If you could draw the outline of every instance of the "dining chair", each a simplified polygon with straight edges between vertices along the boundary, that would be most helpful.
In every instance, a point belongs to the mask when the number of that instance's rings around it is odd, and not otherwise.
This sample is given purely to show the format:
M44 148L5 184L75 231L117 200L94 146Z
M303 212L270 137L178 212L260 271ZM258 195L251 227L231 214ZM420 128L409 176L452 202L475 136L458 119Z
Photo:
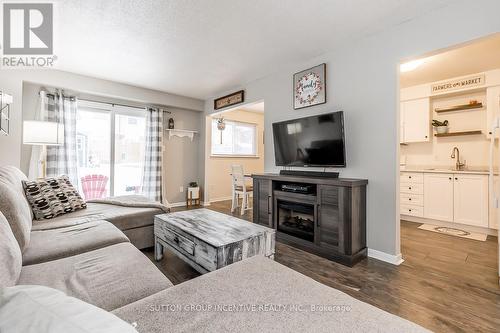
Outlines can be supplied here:
M245 211L251 209L249 201L250 194L253 190L253 186L246 184L244 172L242 165L232 165L231 169L232 185L232 203L231 212L234 212L239 206L239 199L240 195L242 196L241 215L244 215Z

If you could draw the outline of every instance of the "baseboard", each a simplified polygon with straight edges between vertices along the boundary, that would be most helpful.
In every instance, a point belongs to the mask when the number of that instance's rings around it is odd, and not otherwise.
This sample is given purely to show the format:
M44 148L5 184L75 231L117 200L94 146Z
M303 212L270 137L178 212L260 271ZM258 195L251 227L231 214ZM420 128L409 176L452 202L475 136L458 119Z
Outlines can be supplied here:
M169 203L169 206L173 208L174 207L181 207L186 206L186 202L178 202L174 203Z
M395 265L399 265L405 260L402 258L402 254L394 255L389 254L384 252L368 248L368 254L367 252L368 257L369 257L383 261Z
M227 196L229 197L222 197L210 199L210 203L217 202L225 201L229 201L232 200L231 196Z
M211 203L225 201L231 201L232 199L231 195L226 197L221 197L210 199L209 203L210 202ZM251 191L249 194L249 197L253 198L253 194ZM241 199L240 200L241 202Z

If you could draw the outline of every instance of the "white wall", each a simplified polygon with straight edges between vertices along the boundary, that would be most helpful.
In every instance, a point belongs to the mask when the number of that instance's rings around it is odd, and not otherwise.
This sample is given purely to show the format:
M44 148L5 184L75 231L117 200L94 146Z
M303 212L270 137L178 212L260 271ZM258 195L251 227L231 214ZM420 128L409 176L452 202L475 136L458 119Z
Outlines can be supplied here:
M397 190L399 177L397 177L399 160L398 63L402 60L500 31L500 2L495 0L457 1L452 4L379 33L343 46L335 51L296 65L284 68L261 79L217 94L217 96L243 88L247 102L266 101L265 136L265 171L275 171L272 131L271 124L277 121L344 109L345 119L347 148L347 168L340 170L342 177L368 178L369 182L367 196L367 239L369 248L392 255L400 255ZM323 63L327 63L327 104L300 110L292 110L292 73ZM208 99L205 104L206 114L213 113L213 99Z
M455 160L450 157L453 149L456 145L460 150L460 160L467 160L467 166L472 168L487 169L489 162L489 155L490 141L486 134L489 130L488 126L486 106L486 92L484 88L484 91L476 92L470 92L446 97L432 98L430 107L431 119L436 119L442 121L449 120L449 132L457 132L471 130L481 130L484 134L469 136L457 136L436 138L432 129L430 142L412 143L400 147L402 155L406 161L406 166L428 166L451 167L455 165ZM436 108L440 108L458 105L468 104L471 99L483 103L484 107L480 109L475 109L466 111L443 113L439 114L434 111Z
M0 69L0 89L13 96L14 102L11 106L11 134L7 136L0 136L0 165L13 165L19 167L21 162L22 126L22 104L23 82L29 82L76 91L84 94L131 101L146 104L154 104L196 111L203 111L203 101L195 99L137 87L110 81L93 78L61 71L45 69L37 70L12 70Z

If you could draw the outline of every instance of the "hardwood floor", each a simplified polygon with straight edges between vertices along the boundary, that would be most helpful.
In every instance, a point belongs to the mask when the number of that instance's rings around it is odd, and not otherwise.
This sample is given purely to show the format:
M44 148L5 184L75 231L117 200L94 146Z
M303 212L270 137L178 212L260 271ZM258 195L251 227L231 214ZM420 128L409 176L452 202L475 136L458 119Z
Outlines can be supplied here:
M364 260L352 268L347 267L277 242L275 260L324 284L340 290L358 299L419 324L424 327L437 332L500 332L500 290L497 279L497 238L489 236L486 242L470 240L417 229L419 224L401 221L401 240L403 256L405 260L399 267L371 258ZM157 265L175 285L200 275L173 254L166 253L165 258ZM230 202L226 201L212 204L209 208L230 215ZM241 218L252 221L252 214L250 210ZM152 259L152 250L145 252ZM234 215L240 217L239 213Z

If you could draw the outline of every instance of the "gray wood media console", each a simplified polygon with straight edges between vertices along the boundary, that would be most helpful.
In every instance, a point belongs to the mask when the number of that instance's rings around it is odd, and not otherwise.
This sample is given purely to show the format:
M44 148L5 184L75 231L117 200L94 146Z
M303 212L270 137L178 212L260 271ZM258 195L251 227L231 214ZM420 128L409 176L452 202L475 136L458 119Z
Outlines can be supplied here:
M287 244L349 266L352 266L367 256L366 239L366 187L369 181L362 179L350 179L307 176L296 176L273 174L253 174L253 218L256 223L275 229L277 240Z

